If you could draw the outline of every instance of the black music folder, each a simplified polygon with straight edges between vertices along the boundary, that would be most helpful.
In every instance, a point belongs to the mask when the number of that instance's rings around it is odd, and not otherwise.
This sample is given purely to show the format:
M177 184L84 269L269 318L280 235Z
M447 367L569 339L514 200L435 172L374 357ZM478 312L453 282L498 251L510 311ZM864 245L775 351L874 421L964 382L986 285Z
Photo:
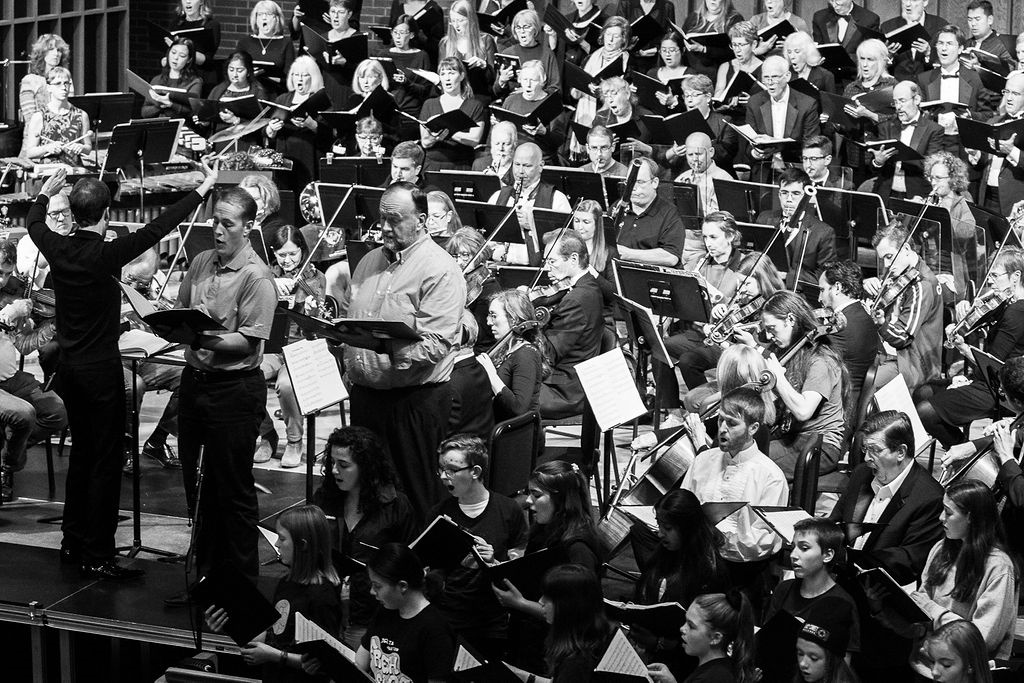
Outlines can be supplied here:
M326 89L322 88L311 95L304 101L296 105L289 105L266 100L258 100L264 105L272 108L270 117L286 120L308 116L316 116L332 107Z
M134 95L130 93L121 93L96 93L80 95L69 97L70 102L88 114L92 127L96 132L103 133L110 132L114 126L130 121L134 102Z
M667 116L643 115L642 119L651 131L651 140L652 144L677 145L684 145L688 136L693 133L703 132L714 142L715 136L703 115L698 109L692 109Z
M336 184L351 184L381 186L390 175L390 157L383 157L379 160L375 157L336 157L331 159L321 158L319 166L321 182Z
M807 96L819 103L819 110L820 108L820 89L809 81L803 78L794 78L788 82L791 89Z
M321 673L326 675L333 681L375 681L373 677L358 668L355 662L323 640L311 640L313 641L298 642L291 645L287 650L302 655L307 654L317 659L321 666Z
M653 358L670 367L675 365L665 346L663 336L658 327L651 309L643 305L618 294L612 293L613 300L625 311L627 323L633 337L635 337L639 345L647 349ZM654 450L661 446L656 446Z
M464 112L461 108L437 114L424 121L403 111L398 112L409 119L415 121L429 130L436 133L446 130L451 134L468 131L480 124Z
M189 101L188 91L183 88L154 84L146 81L129 69L126 72L127 85L130 89L145 98L148 97L149 91L152 90L168 97L174 102L179 104L188 105Z
M830 71L835 72L843 70L852 70L855 66L854 62L844 46L838 43L827 43L825 44L818 44L817 48L822 58L822 66ZM862 27L857 26L860 31Z
M497 119L512 122L518 129L526 125L535 126L541 123L547 126L557 117L561 114L564 108L560 94L556 92L550 92L545 98L537 103L530 112L523 114L511 111L497 105L490 105L491 110Z
M608 78L625 75L622 60L617 59L610 63L596 75L592 76L582 68L570 62L563 63L564 70L562 87L563 92L567 94L574 88L588 95L592 95L590 88L591 83L599 88L601 82Z
M882 601L886 610L892 612L909 623L931 622L931 617L921 609L884 567L878 566L865 569L858 566L856 573L856 583L865 592L868 585L874 585L882 588L884 595Z
M737 70L726 86L725 90L720 98L715 98L716 102L721 103L725 102L744 93L753 93L762 90L758 83L750 73L742 70Z
M489 33L495 36L504 36L510 34L510 29L514 16L520 11L528 9L528 4L526 0L514 0L494 13L485 13L477 12L478 25L481 33Z
M648 48L654 43L659 40L665 32L665 27L660 24L648 14L645 14L632 22L630 26L630 34L633 46L632 51Z
M214 320L207 314L197 309L179 309L157 310L154 304L145 298L135 288L117 280L129 303L138 316L151 327L156 334L170 342L190 345L201 333L226 330L222 324Z
M200 27L170 30L147 19L146 23L150 41L153 45L157 45L163 50L167 49L165 39L173 40L177 38L188 39L192 41L197 52L201 52L211 57L214 50L215 37L212 29L208 27Z
M635 90L639 104L652 112L664 111L665 108L657 98L657 93L668 93L673 94L682 99L682 78L670 79L669 83L664 83L658 79L636 71L630 71L630 79Z
M730 38L727 33L711 32L702 32L692 33L686 34L682 34L685 40L690 42L694 42L705 46L709 51L716 50L724 52L730 50Z
M446 516L438 515L420 535L409 544L410 549L414 550L424 566L433 569L449 570L459 565L472 550L476 542L475 537Z
M678 638L679 630L686 620L686 608L676 602L670 602L647 605L616 601L605 598L604 601L606 614L612 619L624 624L640 626L657 636L674 639Z
M765 676L764 680L781 681L791 680L796 668L795 657L782 657L779 653L794 653L796 641L803 626L803 620L794 616L784 609L780 609L755 633L756 648L755 655L757 664ZM849 603L840 603L851 610ZM824 598L829 601L834 598Z
M518 79L518 74L523 62L519 56L505 53L496 53L494 57L494 67L496 72L511 67L514 71L513 80Z
M748 503L743 501L730 501L726 502L705 502L700 506L707 520L713 525L717 524L748 505Z
M190 598L204 609L214 606L224 609L228 618L223 630L237 645L244 646L278 620L280 616L275 608L250 579L234 568L225 564L220 564L190 587Z
M194 115L205 121L220 122L219 114L223 109L228 111L244 120L252 120L258 116L261 109L257 99L253 94L236 98L225 98L218 100L214 100L198 98L188 98Z
M918 22L912 22L885 34L884 42L887 44L897 43L897 53L907 52L912 49L912 44L918 40L924 40L926 43L930 43L932 38L928 31Z
M896 154L889 160L905 162L921 160L924 158L922 153L907 145L901 141L896 139L886 139L884 140L872 140L863 142L853 141L856 144L868 150L881 150L896 147Z
M775 24L764 28L759 31L758 35L760 42L764 43L775 37L778 41L782 41L791 34L797 32L792 23L785 19ZM777 41L776 46L780 45Z
M1008 139L1013 135L1017 135L1014 145L1019 148L1024 148L1024 118L993 124L975 120L967 117L957 117L956 122L961 142L966 149L973 149L994 154L1000 154L998 145L999 141ZM990 140L997 144L990 144Z
M337 55L341 55L349 64L356 64L368 58L368 35L363 33L358 33L350 37L335 41L331 41L324 35L303 23L301 27L306 49L318 62L325 62L330 64L330 59ZM328 59L324 60L323 53L327 53Z
M566 561L565 551L559 548L549 547L520 557L495 564L486 564L473 547L472 551L481 570L492 584L504 590L506 580L518 589L527 600L536 600L541 597L544 576L553 567Z

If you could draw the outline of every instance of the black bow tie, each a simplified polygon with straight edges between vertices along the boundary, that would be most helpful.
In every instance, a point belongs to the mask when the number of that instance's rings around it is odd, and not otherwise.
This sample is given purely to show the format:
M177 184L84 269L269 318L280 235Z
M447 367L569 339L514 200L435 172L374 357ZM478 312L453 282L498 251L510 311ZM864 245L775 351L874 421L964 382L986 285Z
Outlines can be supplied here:
M955 79L959 78L959 75L957 71L956 73L950 74L941 74L941 79Z
M901 124L901 130L906 130L907 128L911 128L916 126L917 125L917 121L912 121L914 122L902 123Z

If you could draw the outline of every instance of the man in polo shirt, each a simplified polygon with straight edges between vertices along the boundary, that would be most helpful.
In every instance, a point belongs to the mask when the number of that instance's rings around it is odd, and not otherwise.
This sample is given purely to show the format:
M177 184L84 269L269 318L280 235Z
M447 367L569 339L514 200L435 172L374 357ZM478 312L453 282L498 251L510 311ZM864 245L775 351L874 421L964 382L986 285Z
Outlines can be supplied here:
M257 209L255 201L244 189L233 187L219 194L213 211L215 248L195 256L178 292L178 307L201 309L224 327L223 331L198 334L184 356L188 364L181 377L179 411L179 451L189 509L197 517L198 537L195 549L197 565L201 571L224 564L255 580L259 570L257 543L258 502L251 464L268 391L260 366L264 341L269 338L277 296L270 270L253 249L247 236L254 226ZM196 510L197 464L202 453L202 489Z
M618 239L618 248L621 259L665 266L677 266L684 251L684 239L688 248L695 253L702 253L705 249L695 230L692 236L688 235L674 205L658 197L657 192L659 183L657 163L650 158L642 157L637 160L640 164Z

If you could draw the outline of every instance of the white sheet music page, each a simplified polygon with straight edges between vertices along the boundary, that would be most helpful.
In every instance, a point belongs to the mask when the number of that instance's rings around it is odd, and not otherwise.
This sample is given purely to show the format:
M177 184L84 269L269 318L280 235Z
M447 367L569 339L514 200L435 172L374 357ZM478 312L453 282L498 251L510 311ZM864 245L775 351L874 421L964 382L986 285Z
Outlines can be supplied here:
M472 669L482 665L480 661L462 645L460 643L456 656L453 668L455 672Z
M931 444L932 439L925 428L918 414L905 379L901 374L896 377L875 392L874 399L878 406L879 411L896 410L905 413L908 417L912 425L915 441L918 453Z
M309 415L341 402L349 397L335 357L329 352L326 339L321 339L303 340L287 345L282 349L287 370L292 383L296 399L302 415Z
M349 660L354 662L355 652L318 625L304 616L301 612L296 612L295 617L295 639L297 643L310 642L319 640L323 640L334 649Z
M578 364L576 370L583 388L601 431L607 431L619 425L632 420L646 413L646 408L635 385L621 349L617 347L610 351Z
M647 667L637 652L629 642L624 632L620 628L615 634L609 646L601 660L594 671L621 674L638 677L648 681L653 681L647 672Z

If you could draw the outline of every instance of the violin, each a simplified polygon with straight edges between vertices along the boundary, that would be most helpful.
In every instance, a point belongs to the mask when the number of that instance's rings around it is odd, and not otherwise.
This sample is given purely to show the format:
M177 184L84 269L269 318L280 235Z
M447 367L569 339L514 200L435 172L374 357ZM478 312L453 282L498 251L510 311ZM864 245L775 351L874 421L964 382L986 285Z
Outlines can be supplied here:
M503 358L508 352L516 338L521 336L531 329L537 329L542 327L549 321L548 310L543 308L536 311L537 319L525 320L512 326L487 352L487 354L496 366L500 365L499 360Z
M317 285L315 268L307 264L302 270L300 278L298 269L284 275L294 281L293 292L300 291L305 295L305 302L311 302L310 306L317 317L326 320L330 320L338 317L338 305L333 297L327 295Z
M569 277L545 285L535 286L529 290L528 295L535 307L551 308L557 305L571 288Z
M872 313L886 310L892 306L907 288L918 281L921 276L917 268L913 267L908 267L897 276L888 278L882 283L882 287L869 307Z
M978 331L983 327L994 323L1008 304L1010 297L1008 292L993 289L989 289L976 298L964 318L953 325L943 345L947 348L955 348L954 339L958 336L963 338Z
M473 305L483 292L484 286L487 282L493 280L493 276L490 270L486 264L480 264L471 270L465 273L465 277L467 290L467 307Z
M713 326L704 339L705 344L709 346L724 344L731 338L737 327L759 313L764 303L762 295L757 295L744 304L734 304L729 307L725 315Z

